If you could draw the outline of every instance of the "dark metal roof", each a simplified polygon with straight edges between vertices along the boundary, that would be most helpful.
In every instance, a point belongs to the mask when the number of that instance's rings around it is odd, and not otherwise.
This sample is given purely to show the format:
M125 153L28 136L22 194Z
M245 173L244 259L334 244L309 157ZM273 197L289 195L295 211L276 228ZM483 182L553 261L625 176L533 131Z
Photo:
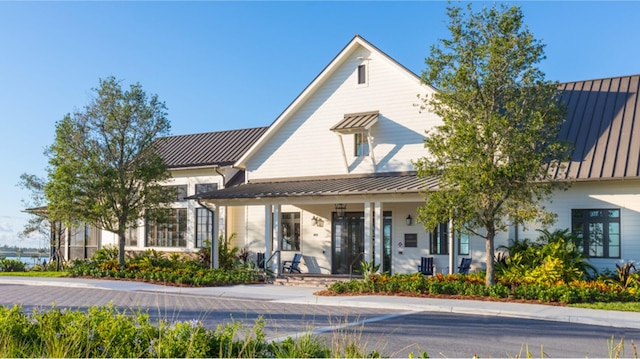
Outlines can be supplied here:
M401 173L383 173L379 174L305 178L248 183L211 192L204 193L190 198L210 199L214 200L276 198L335 196L384 194L415 194L424 191L437 190L437 180L418 178L415 172L403 172Z
M227 166L236 162L262 135L266 131L267 127L224 131L194 134L173 136L161 138L157 142L159 153L169 168L177 168L207 166L217 165L220 166Z
M635 178L640 176L640 115L639 106L640 75L573 82L561 84L562 99L567 105L567 119L561 130L560 138L573 143L574 149L566 168L555 174L557 179L591 180Z
M376 123L378 119L379 114L378 110L373 112L369 112L350 114L345 114L344 119L339 122L331 128L331 131L346 133L365 130L370 128Z

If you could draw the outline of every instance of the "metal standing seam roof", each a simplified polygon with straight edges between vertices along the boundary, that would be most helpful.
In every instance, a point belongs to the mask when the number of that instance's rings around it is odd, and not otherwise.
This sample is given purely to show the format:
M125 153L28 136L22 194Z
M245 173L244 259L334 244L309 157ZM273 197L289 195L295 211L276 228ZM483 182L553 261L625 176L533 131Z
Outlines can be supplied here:
M349 114L345 114L343 119L331 128L330 130L336 132L347 133L357 131L365 130L370 128L377 122L379 115L379 111L374 111L372 112L368 112Z
M639 107L640 75L634 75L611 78L564 83L558 88L562 93L562 100L567 104L567 118L561 129L560 138L573 143L574 147L570 161L565 164L565 168L555 173L555 179L592 180L634 178L640 177L640 114Z
M234 164L262 135L266 131L268 127L254 128L184 135L164 137L157 140L158 152L169 168L178 168L219 165L220 166L226 166Z
M436 178L426 179L417 177L416 172L404 172L400 173L385 173L369 175L358 175L315 178L304 178L296 179L253 182L201 194L189 198L209 199L214 200L267 198L337 196L402 193L413 194L437 189L437 182Z

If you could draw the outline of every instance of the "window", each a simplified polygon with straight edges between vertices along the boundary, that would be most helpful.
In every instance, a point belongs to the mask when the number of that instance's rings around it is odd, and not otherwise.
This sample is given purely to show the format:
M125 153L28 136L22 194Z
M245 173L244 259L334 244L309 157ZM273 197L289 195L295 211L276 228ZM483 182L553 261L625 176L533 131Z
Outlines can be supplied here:
M415 233L407 233L405 234L404 235L404 247L407 248L417 248L417 234Z
M205 208L196 208L196 242L195 244L196 248L203 248L205 245L205 241L209 241L209 243L212 243L213 221L213 213L209 210Z
M358 84L365 84L366 82L366 66L364 65L359 65L357 71L357 78Z
M280 214L282 219L281 223L282 227L281 232L282 236L281 249L283 251L300 251L300 212L284 212Z
M581 248L584 254L591 257L602 258L620 258L621 252L620 213L620 209L572 209L572 233L581 239Z
M196 184L195 187L195 195L203 193L210 192L217 190L217 183L203 183L201 184Z
M85 223L80 224L71 228L70 227L69 238L70 259L81 258L90 258L98 248L101 235L100 236L101 231L96 227Z
M361 156L368 156L369 154L369 150L368 143L363 133L358 133L354 135L354 156L358 157Z
M138 228L136 227L128 227L125 233L125 245L128 246L137 246L138 242Z
M186 247L187 209L161 209L146 218L146 247Z
M461 232L458 232L458 254L461 255L469 255L470 251L469 244L469 234L466 232L459 231Z
M431 231L431 254L448 254L448 223L440 223L435 229Z
M185 197L187 197L188 187L187 185L173 185L168 187L174 188L176 192L176 196L175 201L185 201Z

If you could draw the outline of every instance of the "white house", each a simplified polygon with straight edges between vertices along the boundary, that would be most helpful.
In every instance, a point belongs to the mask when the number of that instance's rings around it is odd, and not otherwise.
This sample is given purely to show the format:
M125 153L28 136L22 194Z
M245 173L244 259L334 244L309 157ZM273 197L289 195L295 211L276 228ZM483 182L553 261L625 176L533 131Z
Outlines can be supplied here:
M415 223L416 210L423 202L423 190L437 190L437 182L417 179L411 162L425 155L423 141L426 131L439 124L441 119L426 111L420 111L417 96L436 91L422 83L418 77L361 37L355 36L232 167L246 171L245 183L197 196L200 200L217 208L227 208L226 231L238 233L238 245L273 256L273 269L280 270L279 261L290 260L295 252L303 255L302 269L309 273L344 274L358 268L361 261L374 261L393 273L415 272L421 256L434 256L437 271L453 272L461 257L471 257L475 268L485 266L484 239L450 234L446 223L430 231ZM576 182L570 190L554 194L552 202L542 204L558 215L557 229L570 229L584 238L584 250L591 255L593 264L600 268L612 268L617 260L640 259L640 127L638 123L638 75L618 78L568 83L560 87L568 107L568 117L560 136L575 144L572 159L558 178ZM537 238L539 234L534 226L526 229L514 227L496 239L496 245L507 244L510 239Z
M173 223L154 225L142 223L131 234L126 250L156 249L161 251L190 252L198 250L203 240L212 238L211 233L237 234L235 246L247 248L255 259L258 253L266 253L268 264L278 273L282 261L289 260L297 253L302 255L301 269L305 273L347 274L359 268L362 261L381 263L382 270L397 273L414 273L422 256L434 256L437 272L454 272L461 257L473 258L472 269L485 266L484 239L450 234L446 222L429 231L415 221L417 208L424 203L424 191L437 190L437 180L418 179L411 162L427 154L422 142L427 131L442 122L438 117L420 109L418 96L432 93L436 90L421 83L420 78L361 37L355 36L269 127L170 137L162 153L172 172L173 181L189 199L175 201ZM552 202L542 204L559 216L555 228L569 228L583 237L585 250L598 268L612 268L617 260L640 260L640 127L638 105L639 75L562 84L560 89L568 106L568 117L560 136L576 144L572 158L558 178L575 182L569 190L554 194ZM511 239L538 238L533 226L527 229L514 227L496 237L496 245L507 244ZM115 243L115 236L102 232L102 244Z

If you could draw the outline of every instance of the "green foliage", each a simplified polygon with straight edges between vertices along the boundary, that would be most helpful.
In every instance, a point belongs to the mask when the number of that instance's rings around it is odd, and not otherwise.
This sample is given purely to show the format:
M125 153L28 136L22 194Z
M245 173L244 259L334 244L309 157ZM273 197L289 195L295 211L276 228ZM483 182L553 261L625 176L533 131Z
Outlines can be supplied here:
M0 271L3 272L23 272L27 269L25 263L19 260L2 258L1 260L0 258Z
M513 283L537 283L551 285L561 282L565 283L593 276L596 271L578 246L579 239L574 235L570 233L568 229L551 231L545 230L540 230L541 236L535 241L523 240L514 242L509 246L503 246L499 248L501 255L495 264L497 277L505 281Z
M225 239L221 234L218 241L219 267L221 269L225 269L229 270L235 268L240 264L238 255L239 251L238 247L232 245L233 240L236 238L236 233L232 233L229 237Z
M68 269L69 276L82 276L120 278L134 279L154 282L173 283L181 285L200 286L228 285L233 284L252 283L258 281L258 271L243 267L235 269L210 269L198 260L180 257L173 254L167 255L151 249L127 258L123 267L115 258L118 254L116 249L109 247L97 251L92 259L78 259L73 261Z
M165 104L159 101L156 95L148 96L139 84L132 84L128 90L123 90L118 80L111 77L100 81L100 88L94 89L95 97L83 110L67 115L56 124L54 143L45 151L49 158L48 179L44 189L48 204L48 211L52 217L68 224L78 220L93 224L119 235L119 264L124 265L124 234L128 226L144 216L145 211L160 207L174 200L174 191L160 184L171 176L157 151L158 141L171 130Z
M496 5L473 14L469 3L467 16L459 7L448 7L450 38L441 40L439 46L432 46L422 77L424 83L434 87L438 91L424 98L424 108L429 109L442 118L443 124L428 133L424 144L429 154L414 163L420 177L439 177L439 190L426 194L424 207L419 210L418 219L428 230L453 218L456 229L464 227L472 234L485 238L487 243L487 270L486 285L494 283L493 263L495 235L513 223L526 223L532 221L551 223L554 217L537 203L561 184L552 180L549 169L557 166L566 158L568 145L558 142L557 136L565 114L564 106L558 101L556 84L545 80L544 75L536 66L544 57L544 45L535 39L523 23L523 15L518 6Z
M546 302L573 303L614 302L631 302L640 300L640 291L638 287L624 288L617 284L607 280L574 280L569 282L559 281L552 283L544 281L518 282L511 282L501 279L491 287L486 287L484 273L476 273L469 275L462 275L456 274L448 275L438 274L432 277L428 277L418 274L384 274L364 280L353 279L345 282L337 282L330 285L328 290L337 294L353 293L364 294L374 294L381 293L412 296L419 295L432 296L443 295L472 298L485 297Z

